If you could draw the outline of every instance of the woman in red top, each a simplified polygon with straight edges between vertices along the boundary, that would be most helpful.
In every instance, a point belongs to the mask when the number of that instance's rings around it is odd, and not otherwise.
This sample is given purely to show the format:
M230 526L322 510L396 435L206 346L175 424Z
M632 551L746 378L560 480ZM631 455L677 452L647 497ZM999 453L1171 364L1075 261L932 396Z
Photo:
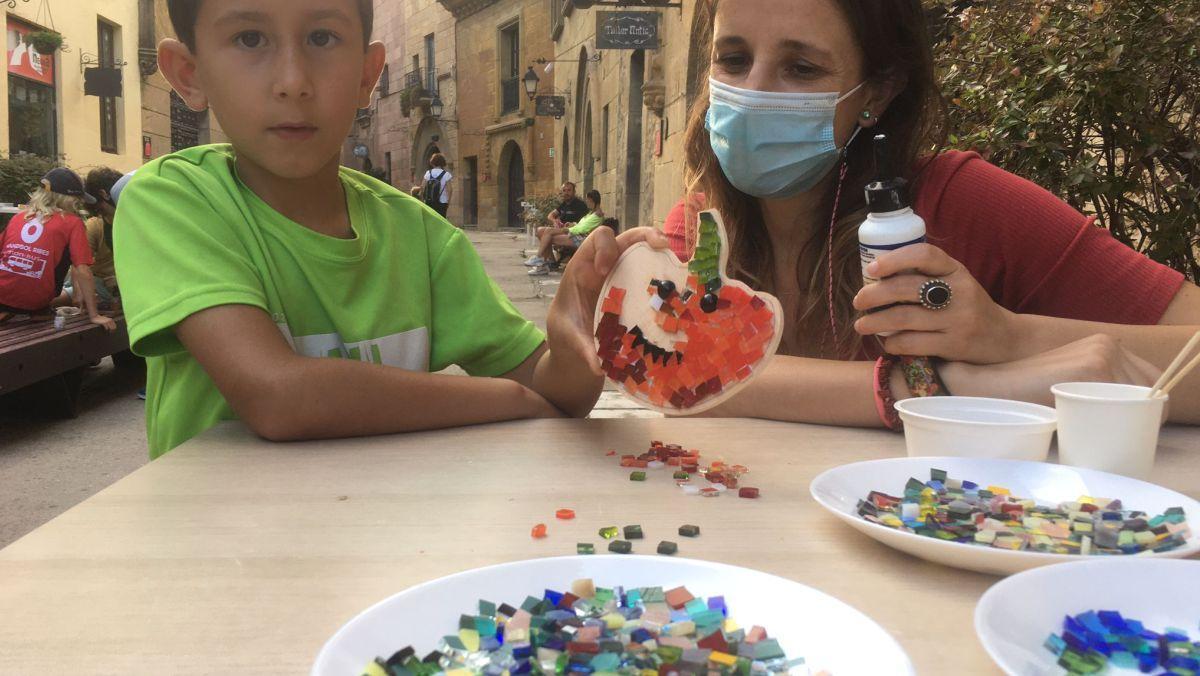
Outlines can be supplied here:
M92 322L115 331L115 322L110 318L100 315L97 309L91 267L93 258L83 221L77 214L81 201L94 204L95 199L85 193L81 179L71 170L59 167L51 170L41 179L41 185L31 196L26 210L14 216L0 236L0 323L15 314L48 314L50 305L60 292L68 267L72 270L74 283L82 296Z
M1175 272L1118 243L1107 232L1040 187L994 167L973 153L947 152L921 162L918 154L937 143L939 105L929 42L920 0L741 0L716 4L709 84L692 113L685 139L688 188L693 198L674 207L664 228L679 258L690 259L698 208L718 208L731 232L730 272L750 285L776 294L786 310L780 353L762 376L715 414L852 425L880 425L873 359L883 353L939 357L941 378L953 394L1006 397L1050 404L1050 386L1060 381L1095 380L1150 384L1200 325L1200 290ZM915 210L927 223L928 241L879 257L870 273L883 282L862 288L856 229L866 216L863 189L872 170L870 136L884 132L911 185ZM1200 377L1174 390L1171 419L1200 424ZM916 305L922 285L935 277L953 288L953 302L938 312ZM909 395L903 376L897 368L882 376L898 399ZM864 310L905 303L864 316Z

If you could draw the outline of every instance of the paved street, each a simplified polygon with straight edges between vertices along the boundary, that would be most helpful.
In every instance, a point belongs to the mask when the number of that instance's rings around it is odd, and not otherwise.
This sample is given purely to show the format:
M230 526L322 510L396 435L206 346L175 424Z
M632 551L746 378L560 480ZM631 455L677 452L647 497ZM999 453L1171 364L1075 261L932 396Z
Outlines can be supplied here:
M20 394L0 401L0 547L5 546L147 462L143 402L134 396L144 377L140 372L115 368L109 358L85 374L79 417L70 421L39 416L22 405ZM470 231L469 235L480 254L486 268L523 314L544 328L547 311L558 282L558 275L530 279L521 263L528 244L525 233ZM639 409L613 392L606 392L593 417L640 417L658 415Z

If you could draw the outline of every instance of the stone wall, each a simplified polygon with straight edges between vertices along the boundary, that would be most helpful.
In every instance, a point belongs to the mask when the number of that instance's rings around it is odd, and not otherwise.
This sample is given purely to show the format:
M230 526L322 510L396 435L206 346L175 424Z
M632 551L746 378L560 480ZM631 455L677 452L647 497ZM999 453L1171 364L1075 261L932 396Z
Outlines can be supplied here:
M582 188L588 183L587 118L591 114L592 185L601 192L605 214L619 218L623 228L635 225L661 225L666 215L683 194L683 137L688 115L688 76L708 57L707 44L692 44L696 20L694 2L683 7L647 11L659 12L660 48L656 51L596 50L596 11L612 7L582 10L565 3L560 20L562 27L554 43L556 59L579 59L600 54L599 63L561 62L553 70L555 93L567 96L567 115L555 124L554 136L561 154L565 148L568 161L555 163L556 181L572 180ZM608 111L608 135L604 134L605 107Z
M554 145L553 118L534 116L534 105L521 89L517 111L502 114L502 95L500 81L500 30L517 22L519 26L519 76L538 58L551 58L553 50L550 34L549 3L545 0L500 0L492 3L473 3L469 14L457 16L457 96L455 111L459 125L458 161L475 158L478 169L478 226L486 230L509 225L513 214L520 214L520 197L549 194L556 190L553 162L550 155ZM523 181L524 190L518 190L512 184L517 180Z

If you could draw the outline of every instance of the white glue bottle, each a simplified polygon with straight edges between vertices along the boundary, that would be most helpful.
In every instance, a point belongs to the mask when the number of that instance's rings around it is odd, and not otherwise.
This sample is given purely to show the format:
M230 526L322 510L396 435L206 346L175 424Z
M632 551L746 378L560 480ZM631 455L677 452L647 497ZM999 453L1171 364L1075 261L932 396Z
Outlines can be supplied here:
M925 221L911 210L907 189L907 182L893 171L889 156L886 135L880 134L873 137L873 147L876 169L876 179L866 185L865 191L869 212L867 219L860 225L858 233L860 257L864 286L878 282L878 278L873 277L867 273L867 266L879 256L907 246L924 242L926 237ZM887 307L879 307L870 311L879 311ZM880 333L884 338L891 333Z

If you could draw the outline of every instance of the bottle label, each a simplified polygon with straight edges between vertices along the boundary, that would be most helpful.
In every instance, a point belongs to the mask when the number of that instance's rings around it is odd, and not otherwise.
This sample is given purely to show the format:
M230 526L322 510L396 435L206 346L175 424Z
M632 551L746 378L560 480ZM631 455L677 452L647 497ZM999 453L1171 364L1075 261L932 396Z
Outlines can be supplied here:
M874 244L870 245L860 244L859 249L862 274L864 282L864 286L870 284L878 282L878 278L871 277L866 271L867 266L879 256L904 247L925 242L926 238L924 236L905 242L897 244Z

